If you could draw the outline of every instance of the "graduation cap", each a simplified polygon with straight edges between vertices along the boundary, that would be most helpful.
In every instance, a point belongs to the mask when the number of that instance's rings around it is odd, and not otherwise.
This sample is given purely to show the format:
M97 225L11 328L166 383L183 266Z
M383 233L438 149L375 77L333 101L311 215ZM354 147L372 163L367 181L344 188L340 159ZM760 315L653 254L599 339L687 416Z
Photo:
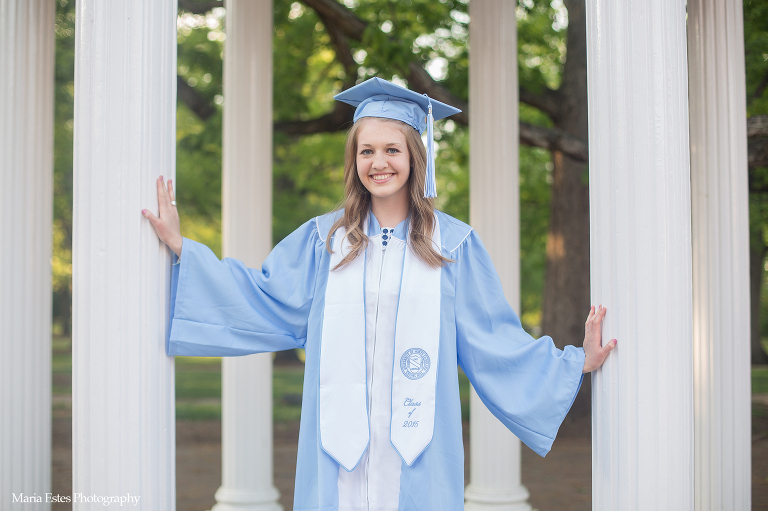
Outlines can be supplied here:
M434 140L433 135L433 121L441 119L460 112L460 110L431 98L377 77L374 77L334 96L336 100L355 106L354 122L363 117L376 117L392 119L401 121L411 126L421 134L427 131L427 172L424 197L436 197Z

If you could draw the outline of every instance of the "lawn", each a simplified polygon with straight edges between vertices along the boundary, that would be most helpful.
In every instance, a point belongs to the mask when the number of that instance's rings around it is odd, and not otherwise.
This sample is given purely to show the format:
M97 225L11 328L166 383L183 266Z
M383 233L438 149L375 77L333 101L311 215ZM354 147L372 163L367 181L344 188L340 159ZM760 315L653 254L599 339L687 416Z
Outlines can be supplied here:
M175 383L176 387L176 419L219 419L221 415L221 359L202 357L176 357ZM298 421L300 417L303 382L303 365L276 365L273 369L273 417L275 422L285 422ZM71 414L71 405L68 400L71 395L71 346L70 339L65 337L54 337L52 343L52 391L54 398L54 405L59 415ZM469 383L465 375L459 369L459 379L463 418L468 419Z
M217 419L221 417L221 359L200 357L176 357L175 381L176 385L176 418L181 419ZM278 365L273 368L273 417L275 422L285 422L298 421L300 417L303 380L303 365ZM52 362L54 407L64 412L67 406L62 404L71 393L71 347L69 338L54 337L52 342L53 354ZM768 366L754 366L751 371L752 394L768 394ZM463 372L459 368L459 385L463 419L467 420L469 416L469 383ZM766 413L759 406L758 414Z
M176 416L180 419L201 419L220 418L221 414L220 398L221 394L221 364L219 358L176 357ZM278 365L273 368L273 417L275 422L299 421L300 417L303 382L303 366L295 365ZM463 372L459 371L459 379L463 418L468 419L469 383Z

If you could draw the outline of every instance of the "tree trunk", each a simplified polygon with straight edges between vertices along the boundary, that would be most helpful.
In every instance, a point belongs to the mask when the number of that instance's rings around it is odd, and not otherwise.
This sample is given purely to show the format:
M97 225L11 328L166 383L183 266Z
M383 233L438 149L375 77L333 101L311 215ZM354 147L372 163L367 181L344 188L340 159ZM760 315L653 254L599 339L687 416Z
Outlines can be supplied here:
M569 344L581 346L584 338L584 324L589 312L590 302L589 217L588 166L572 159L555 150L552 154L554 167L551 200L551 213L547 244L547 257L543 305L542 329L544 333L551 336L559 348ZM567 60L564 66L562 85L557 92L560 97L561 110L554 120L557 128L581 138L585 138L588 126L585 5L583 0L570 0L565 2L568 12L569 22L567 38ZM571 421L590 417L590 378L586 378L569 414Z

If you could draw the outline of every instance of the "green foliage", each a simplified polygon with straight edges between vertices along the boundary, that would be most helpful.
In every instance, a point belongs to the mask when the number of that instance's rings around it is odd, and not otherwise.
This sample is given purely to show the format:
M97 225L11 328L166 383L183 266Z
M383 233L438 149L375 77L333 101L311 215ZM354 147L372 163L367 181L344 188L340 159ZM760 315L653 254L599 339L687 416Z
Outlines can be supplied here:
M62 0L57 5L55 24L55 43L56 47L54 97L54 142L53 255L51 259L53 302L54 330L67 333L71 330L72 256L72 207L73 185L73 138L74 116L74 47L75 13L73 3Z
M768 367L762 367L756 366L752 368L751 375L751 394L768 394Z
M407 0L403 1L376 0L365 2L356 2L354 9L356 15L369 23L355 55L356 60L361 66L357 73L361 79L378 76L388 79L404 78L408 73L408 65L415 60L427 64L427 68L436 73L436 78L445 81L445 85L457 96L467 100L468 54L468 23L467 2L448 0ZM435 67L430 67L429 63L433 63Z
M177 123L176 180L175 187L183 236L205 243L221 258L222 115L223 91L222 82L223 64L222 60L225 37L223 30L224 9L216 9L207 15L181 14L179 18L177 59L178 75L216 110L205 122L181 102L177 108Z
M467 128L455 124L451 119L444 122L436 124L435 139L439 148L436 154L436 180L438 196L435 203L437 208L465 222L469 222L469 134Z
M561 1L521 0L517 12L518 48L518 78L521 86L538 94L544 87L555 89L559 87L563 67L566 57L566 40L567 12Z
M276 241L283 238L309 219L332 210L343 197L343 154L346 135L342 133L309 135L293 141L287 139L284 135L275 133L273 180L273 233Z
M297 2L282 0L274 1L273 82L274 93L273 102L273 111L275 120L306 120L318 117L333 109L333 94L339 90L346 75L343 66L336 61L330 37L314 11Z
M176 188L183 235L207 244L221 257L221 176L223 44L225 40L224 9L218 8L204 15L180 13L178 27L178 74L215 112L204 121L181 102L177 110ZM379 0L351 4L356 15L369 23L362 42L348 41L358 66L352 79L362 80L374 75L402 82L412 59L419 61L457 97L468 99L468 15L466 2L417 0L402 2ZM332 41L316 13L301 3L277 0L274 5L274 83L273 114L275 121L300 121L318 117L333 109L333 96L350 77L337 58ZM333 209L342 198L344 132L291 137L274 133L273 200L273 242L279 241L306 220ZM69 316L71 285L73 76L74 72L74 10L71 2L60 0L57 13L56 136L56 183L54 272L55 314L63 324ZM548 215L547 152L522 148L521 153L521 201L523 268L523 319L527 326L538 323L543 278L545 238ZM555 23L559 10L543 3L518 8L522 44L531 54L520 56L528 86L535 90L538 84L556 86L564 53L562 28ZM438 187L437 207L464 221L469 221L469 138L467 128L450 120L436 124ZM548 119L530 108L524 116L529 122L548 123Z
M768 114L768 93L764 92L758 97L753 96L760 83L768 74L768 0L745 0L743 4L744 12L745 58L746 81L747 86L748 116L763 114Z
M333 96L346 82L378 76L405 84L410 61L419 62L455 96L468 100L468 5L466 0L344 0L368 26L361 41L349 41L357 69L346 69L340 63L329 35L316 13L298 1L274 0L273 120L300 121L319 117L333 109ZM178 73L215 111L204 121L182 103L177 108L177 193L184 235L205 243L221 256L221 178L222 136L224 9L218 8L205 15L180 14L178 37ZM307 220L332 209L342 197L344 132L295 137L274 133L273 242L278 241ZM52 272L56 328L68 332L71 300L74 61L74 1L58 0L56 18L55 118L54 133L54 248ZM547 151L521 146L520 155L521 275L521 318L526 328L532 329L540 323L550 196L551 162ZM533 92L559 87L566 55L567 14L561 0L520 0L517 11L519 85ZM468 223L469 219L469 130L449 120L436 124L438 208ZM220 405L200 400L220 397L220 364L218 360L177 358L177 417L220 418ZM752 96L768 72L768 0L744 0L744 22L748 115L768 114L768 94ZM768 196L751 193L750 214L753 244L768 245ZM275 403L282 403L285 394L301 393L301 372L275 370ZM54 352L54 378L66 378L71 372L71 357L65 349ZM520 120L545 127L552 122L538 110L521 104ZM753 392L768 393L768 369L753 370ZM275 406L276 419L297 420L299 406ZM469 382L460 374L463 417L468 417ZM768 184L768 169L756 169L754 182ZM764 301L763 332L768 332L768 300ZM55 392L68 393L70 387L54 383Z
M276 0L274 4L274 80L273 117L275 121L301 121L319 117L333 109L333 95L351 80L359 81L374 75L404 83L410 61L421 62L432 75L459 98L468 99L468 4L466 0L347 0L343 3L368 24L361 41L348 40L357 68L347 69L341 64L328 31L314 11L298 1ZM184 235L206 243L221 257L221 174L223 45L225 40L224 8L217 8L203 16L180 12L178 28L178 74L215 112L204 121L182 103L177 109L177 193ZM331 210L342 197L344 131L291 138L279 132L274 134L273 199L273 242L277 242L308 219ZM56 74L54 241L53 270L54 310L57 326L69 330L71 283L72 196L72 142L74 82L74 3L70 0L58 0L56 23ZM547 151L520 147L522 319L527 329L540 322L550 195L549 187L551 163ZM561 0L520 0L517 10L520 85L534 92L559 86L566 55L567 14ZM437 208L469 222L469 129L449 120L436 124L438 183ZM768 3L764 0L744 1L747 89L752 92L765 75L768 56ZM768 239L768 202L761 197L752 200L750 212L758 239ZM521 121L547 126L552 122L537 110L521 104ZM768 112L766 93L750 102L750 114Z
M768 74L768 0L744 0L744 11L745 57L747 108L747 116L768 114L768 93L765 89L761 94L757 94L758 87ZM752 192L749 199L750 233L750 244L752 252L761 253L765 257L768 244L768 194L761 192ZM760 322L760 328L763 339L768 336L768 281L763 270ZM750 169L750 182L755 189L768 189L768 167Z

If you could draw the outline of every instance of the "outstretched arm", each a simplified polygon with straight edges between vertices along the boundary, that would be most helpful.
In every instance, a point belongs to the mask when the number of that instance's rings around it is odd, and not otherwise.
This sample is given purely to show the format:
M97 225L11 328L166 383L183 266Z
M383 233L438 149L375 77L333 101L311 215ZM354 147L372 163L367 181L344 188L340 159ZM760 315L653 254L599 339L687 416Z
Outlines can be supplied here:
M550 449L559 427L571 406L584 377L585 352L581 347L565 346L563 350L558 349L550 337L546 336L536 339L524 331L517 315L506 300L500 279L487 252L478 235L473 230L452 256L457 259L456 310L456 326L458 361L484 404L502 423L539 455L544 456Z
M180 221L176 206L171 203L175 198L173 187L172 180L167 181L167 190L162 175L156 179L159 209L159 218L147 209L142 209L142 215L150 221L154 228L160 240L167 244L176 255L180 257L182 249L182 237L180 231Z
M157 179L159 219L145 209L141 212L152 224L158 236L177 256L181 255L183 243L184 257L172 267L170 292L170 328L165 342L168 355L199 356L236 356L302 347L307 337L308 318L312 303L317 272L325 244L319 237L314 219L307 222L281 241L271 252L259 268L249 268L240 260L229 258L220 259L205 245L181 237L178 213L174 204L173 184Z

